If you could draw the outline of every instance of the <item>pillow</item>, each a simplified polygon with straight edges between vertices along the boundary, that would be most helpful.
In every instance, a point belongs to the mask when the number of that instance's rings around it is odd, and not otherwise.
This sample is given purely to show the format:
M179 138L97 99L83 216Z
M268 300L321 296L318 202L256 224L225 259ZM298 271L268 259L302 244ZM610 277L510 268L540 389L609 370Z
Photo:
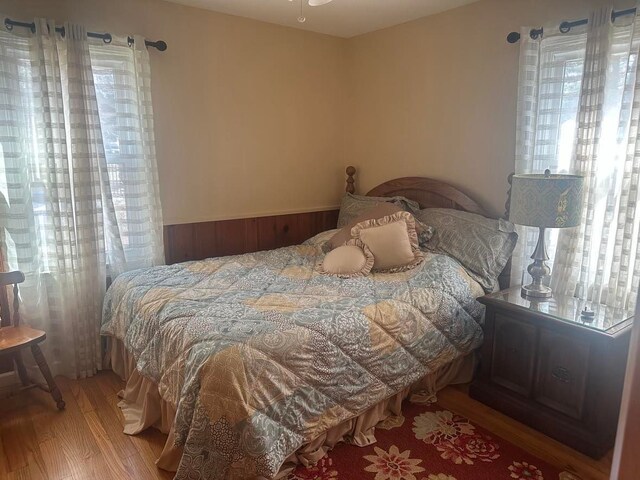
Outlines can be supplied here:
M360 241L370 249L374 258L373 270L383 272L396 272L408 270L423 262L424 257L418 246L418 240L413 216L407 212L398 212L379 219L373 219L360 222L352 228L352 235L355 239Z
M368 247L361 242L356 240L350 240L347 244L339 247L333 250L326 255L322 263L318 267L319 273L335 275L343 278L347 278L367 275L372 269L374 262L374 257Z
M352 238L351 230L356 224L373 219L377 219L400 212L404 211L401 207L390 203L381 203L369 209L368 209L339 230L328 240L327 247L329 250L337 247L343 245ZM420 247L427 244L428 240L434 235L434 229L421 222L414 219Z
M435 234L435 227L426 224L418 219L414 217L415 224L418 237L418 243L420 248L426 248L428 242L432 239Z
M345 244L352 238L351 231L355 225L364 221L373 219L377 219L403 211L402 207L389 203L380 203L369 208L353 219L340 229L328 241L328 248L333 249Z
M518 237L513 224L502 219L498 220L490 219L477 214L450 209L438 208L428 208L415 213L416 217L434 228L436 233L427 243L427 249L452 256L461 263L474 279L482 285L486 292L492 291L495 287L499 275L507 263L515 247Z
M398 206L403 210L413 212L417 211L421 208L418 203L401 196L391 197L373 197L358 195L347 193L343 198L341 203L337 225L338 229L349 223L357 217L361 215L366 211L377 205L385 203L390 203Z

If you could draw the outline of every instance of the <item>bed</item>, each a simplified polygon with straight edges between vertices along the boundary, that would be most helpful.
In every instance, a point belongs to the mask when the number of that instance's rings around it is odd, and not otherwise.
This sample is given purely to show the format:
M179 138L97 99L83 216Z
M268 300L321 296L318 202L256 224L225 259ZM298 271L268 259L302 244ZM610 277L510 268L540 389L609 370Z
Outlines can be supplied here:
M120 404L125 418L125 434L136 434L153 425L169 435L157 465L176 474L176 479L217 479L283 478L297 463L312 464L342 440L364 446L375 442L375 425L401 416L401 402L413 392L430 395L453 381L469 381L473 366L473 352L481 345L483 308L475 299L485 292L453 258L428 252L422 265L410 271L346 279L319 274L315 268L324 255L322 234L302 244L273 250L169 265L123 274L114 281L105 298L102 332L109 340L109 360L114 371L127 381ZM450 185L420 176L390 180L369 191L368 196L404 196L418 202L422 208L443 207L488 215L476 202ZM355 168L347 168L347 192L353 192Z

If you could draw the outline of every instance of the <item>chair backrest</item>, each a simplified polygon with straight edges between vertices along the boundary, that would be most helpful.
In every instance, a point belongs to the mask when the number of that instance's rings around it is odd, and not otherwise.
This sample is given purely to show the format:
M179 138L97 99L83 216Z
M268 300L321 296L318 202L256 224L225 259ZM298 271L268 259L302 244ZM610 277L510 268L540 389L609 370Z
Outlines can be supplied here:
M15 271L11 272L0 272L0 326L18 326L20 322L19 303L19 293L18 284L24 282L25 278L24 274L20 271ZM7 291L7 287L13 284L13 313L10 312Z

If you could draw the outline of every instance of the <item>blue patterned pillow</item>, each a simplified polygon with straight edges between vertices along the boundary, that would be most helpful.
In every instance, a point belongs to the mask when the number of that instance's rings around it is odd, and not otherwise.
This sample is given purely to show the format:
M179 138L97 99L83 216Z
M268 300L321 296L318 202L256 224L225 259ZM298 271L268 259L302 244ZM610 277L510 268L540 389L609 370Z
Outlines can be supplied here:
M418 203L401 196L389 197L373 197L358 195L347 193L342 199L337 226L339 228L343 227L373 207L381 203L391 203L411 213L415 213L421 209Z
M435 233L427 243L427 249L439 253L444 253L458 260L473 278L488 292L493 291L497 284L497 279L509 260L515 247L518 237L513 224L501 219L497 220L484 217L480 215L452 209L436 208L427 208L415 213L415 217L435 229Z

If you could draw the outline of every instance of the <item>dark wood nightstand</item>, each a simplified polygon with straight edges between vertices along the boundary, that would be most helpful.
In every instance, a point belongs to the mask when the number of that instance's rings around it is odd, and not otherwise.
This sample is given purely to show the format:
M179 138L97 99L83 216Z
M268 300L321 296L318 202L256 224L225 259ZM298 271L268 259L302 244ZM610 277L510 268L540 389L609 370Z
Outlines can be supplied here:
M557 296L545 302L534 302L521 298L519 285L478 299L487 307L484 328L485 339L481 352L481 366L479 374L470 387L470 396L594 458L599 458L613 446L614 442L633 318L632 313L590 304L572 297ZM592 321L582 321L580 313L586 304L596 312Z

